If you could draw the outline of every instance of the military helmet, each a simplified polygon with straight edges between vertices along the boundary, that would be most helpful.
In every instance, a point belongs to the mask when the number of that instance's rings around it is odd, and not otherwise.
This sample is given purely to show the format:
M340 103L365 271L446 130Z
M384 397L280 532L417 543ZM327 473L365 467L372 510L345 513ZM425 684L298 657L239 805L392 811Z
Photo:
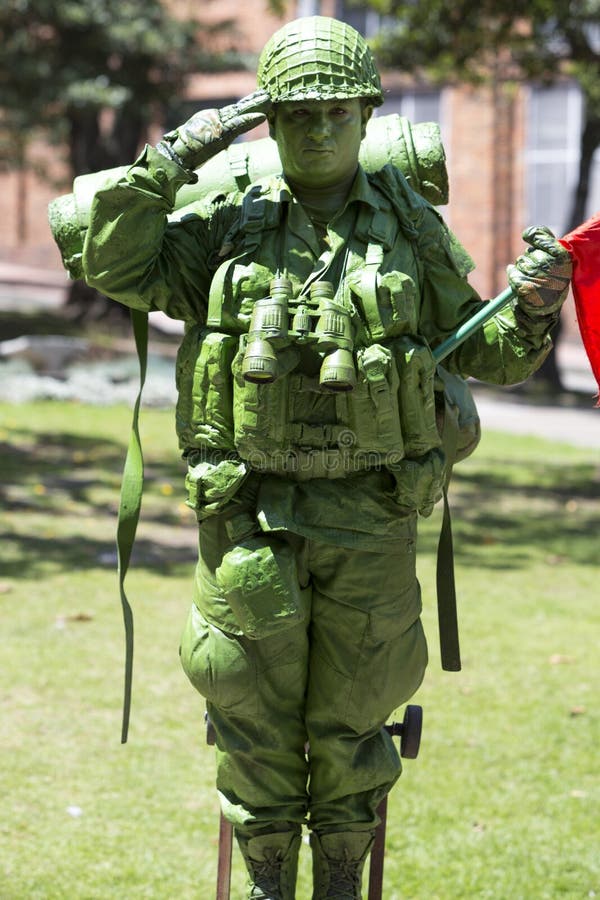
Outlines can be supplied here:
M383 103L381 83L372 54L363 37L350 25L330 17L314 16L293 20L281 28L269 39L260 56L257 77L259 87L267 90L273 102L367 98L377 107Z

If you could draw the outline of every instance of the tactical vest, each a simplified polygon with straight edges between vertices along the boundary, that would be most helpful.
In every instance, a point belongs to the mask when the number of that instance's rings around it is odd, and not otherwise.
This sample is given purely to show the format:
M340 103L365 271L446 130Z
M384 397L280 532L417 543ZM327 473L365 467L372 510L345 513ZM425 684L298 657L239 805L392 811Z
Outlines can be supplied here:
M331 391L320 383L319 367L330 346L319 337L318 309L306 285L291 272L288 324L304 313L312 341L302 342L292 327L276 352L279 377L270 383L254 383L245 379L243 372L254 306L268 296L276 259L266 259L267 266L253 261L259 248L276 245L282 207L275 193L258 184L245 195L235 233L225 239L226 248L236 245L235 255L221 263L211 284L207 325L189 327L180 348L177 365L178 400L176 418L180 446L192 463L240 458L250 470L280 474L294 479L339 478L360 470L386 467L395 477L399 505L427 514L442 494L445 460L437 424L434 385L436 366L428 343L417 334L418 294L422 263L415 248L416 229L406 202L387 211L361 206L334 296L335 308L350 318L356 382L351 391ZM406 248L401 270L381 273L385 252L392 248L397 234L390 234L390 224L404 231ZM198 494L193 475L188 478L191 505L198 506ZM318 269L308 280L317 288L321 277Z

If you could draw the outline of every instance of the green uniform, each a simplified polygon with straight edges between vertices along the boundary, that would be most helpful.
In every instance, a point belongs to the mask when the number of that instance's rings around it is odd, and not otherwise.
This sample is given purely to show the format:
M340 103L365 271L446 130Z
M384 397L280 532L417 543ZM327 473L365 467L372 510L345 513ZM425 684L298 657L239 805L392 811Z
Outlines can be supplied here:
M190 173L149 147L120 182L96 194L82 262L87 283L134 309L160 310L187 323L178 365L177 429L188 464L188 495L200 522L195 598L182 641L182 663L193 684L206 698L217 735L219 789L225 811L242 835L297 831L305 820L319 833L372 829L377 804L400 773L399 756L382 726L394 709L413 695L423 676L428 654L420 622L421 598L415 571L416 513L428 514L440 494L445 462L436 430L431 351L474 313L482 302L466 280L465 268L439 215L392 169L368 176L359 168L346 204L327 225L311 220L281 176L269 178L241 195L215 196L179 222L166 222L178 190ZM340 394L319 387L319 368L325 351L290 340L277 349L281 376L272 384L248 384L239 374L254 304L268 295L276 272L291 281L294 309L313 281L328 280L350 316L358 386ZM557 314L531 318L517 307L498 315L454 352L445 364L452 372L500 384L523 381L537 368L550 348L548 332Z

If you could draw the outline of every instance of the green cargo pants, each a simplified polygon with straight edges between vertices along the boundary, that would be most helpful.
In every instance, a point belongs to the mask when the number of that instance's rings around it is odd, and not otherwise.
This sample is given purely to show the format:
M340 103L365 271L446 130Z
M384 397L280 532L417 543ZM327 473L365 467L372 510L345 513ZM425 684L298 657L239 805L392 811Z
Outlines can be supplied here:
M421 600L415 568L415 538L398 541L380 553L323 544L286 532L277 534L293 549L301 598L301 621L261 639L250 639L242 634L218 586L215 573L231 543L220 515L201 523L195 599L182 637L181 658L185 673L205 699L217 737L217 785L224 813L240 833L257 834L300 827L305 823L318 832L371 829L377 822L376 807L401 773L400 759L392 740L382 727L395 708L409 699L421 683L427 662L427 647L420 620Z

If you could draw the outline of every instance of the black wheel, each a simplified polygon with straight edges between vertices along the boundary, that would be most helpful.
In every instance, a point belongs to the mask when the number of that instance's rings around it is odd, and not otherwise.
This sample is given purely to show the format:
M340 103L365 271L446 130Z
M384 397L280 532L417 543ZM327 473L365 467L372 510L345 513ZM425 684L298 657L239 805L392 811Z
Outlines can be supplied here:
M411 759L415 759L418 755L421 737L423 716L423 711L421 706L415 705L408 705L406 708L403 721L400 748L401 757Z

